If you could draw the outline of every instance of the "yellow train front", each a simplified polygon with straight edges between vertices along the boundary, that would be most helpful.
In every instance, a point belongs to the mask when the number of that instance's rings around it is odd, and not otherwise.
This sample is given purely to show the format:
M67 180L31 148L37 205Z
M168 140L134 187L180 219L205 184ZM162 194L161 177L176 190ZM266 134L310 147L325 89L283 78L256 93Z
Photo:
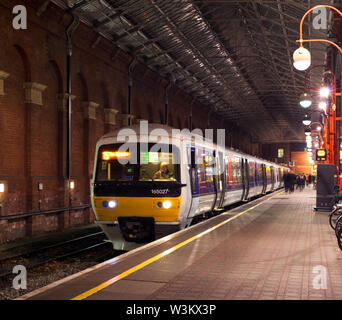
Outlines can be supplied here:
M180 181L180 163L173 158L179 157L179 151L169 145L162 145L162 150L150 151L153 145L146 144L146 151L141 143L125 144L125 151L121 151L123 143L105 143L105 138L97 148L94 172L94 181L92 187L92 206L98 223L112 242L115 250L130 250L140 245L174 232L180 230L179 214L182 195L182 185Z

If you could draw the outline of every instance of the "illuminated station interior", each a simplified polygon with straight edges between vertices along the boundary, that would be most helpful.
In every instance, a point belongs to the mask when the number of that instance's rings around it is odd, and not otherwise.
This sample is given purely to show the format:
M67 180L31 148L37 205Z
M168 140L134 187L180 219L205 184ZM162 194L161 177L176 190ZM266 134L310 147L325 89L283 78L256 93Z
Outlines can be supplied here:
M342 165L342 5L341 1L291 0L22 0L5 0L0 3L1 48L0 53L0 300L115 300L140 301L140 305L115 305L123 314L159 317L182 312L177 309L144 309L142 301L212 301L194 310L185 308L181 314L215 315L224 300L342 300Z

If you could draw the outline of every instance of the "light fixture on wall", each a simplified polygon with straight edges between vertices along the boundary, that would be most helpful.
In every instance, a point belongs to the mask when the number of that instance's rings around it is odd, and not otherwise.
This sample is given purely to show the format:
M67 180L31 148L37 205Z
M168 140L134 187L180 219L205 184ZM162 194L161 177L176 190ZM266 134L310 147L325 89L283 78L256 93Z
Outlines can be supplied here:
M309 126L311 123L312 122L308 115L306 114L303 119L302 122L305 126Z
M299 48L294 51L293 58L293 64L296 69L300 71L303 71L309 68L311 64L311 56L310 51L303 47L303 43L308 42L323 42L328 43L332 45L339 50L342 55L342 49L335 43L329 40L323 39L303 39L303 24L305 19L307 15L311 13L311 12L320 8L328 8L333 10L337 13L342 17L342 12L332 6L328 5L317 5L306 12L302 18L300 24L300 29L299 33L300 37L296 42L300 43L299 44Z
M71 180L69 186L70 186L70 190L74 190L75 188L75 181Z
M293 55L293 65L296 69L300 71L304 71L310 67L311 63L311 56L310 51L305 48L301 46L296 50L295 51Z
M301 94L299 102L302 107L305 108L309 108L312 104L312 99L311 95L307 93L302 93L304 94Z
M320 89L320 96L324 98L328 98L330 94L330 89L328 87L324 87Z

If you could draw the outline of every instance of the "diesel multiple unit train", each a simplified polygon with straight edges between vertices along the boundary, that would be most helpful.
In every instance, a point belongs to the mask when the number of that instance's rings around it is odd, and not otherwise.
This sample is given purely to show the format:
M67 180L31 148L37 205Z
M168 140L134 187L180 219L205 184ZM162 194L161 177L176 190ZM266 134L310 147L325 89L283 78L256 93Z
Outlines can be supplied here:
M122 250L130 250L142 244L187 227L197 218L235 203L247 200L283 187L283 176L288 168L230 149L214 144L210 141L192 133L178 130L163 125L149 124L147 129L142 130L141 124L114 131L102 137L97 143L96 147L91 195L92 207L98 223L112 242L115 249Z

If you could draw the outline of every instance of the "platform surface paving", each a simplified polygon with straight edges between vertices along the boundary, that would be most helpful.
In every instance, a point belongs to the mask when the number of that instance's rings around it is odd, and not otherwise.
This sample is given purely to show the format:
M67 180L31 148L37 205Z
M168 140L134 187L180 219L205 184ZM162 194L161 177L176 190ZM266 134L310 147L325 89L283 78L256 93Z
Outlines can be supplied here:
M178 244L200 232L240 213L244 213L198 239L192 241L178 249L92 294L84 299L162 299L173 300L188 299L192 300L251 299L295 300L300 299L342 299L342 253L338 247L335 235L328 222L328 212L317 212L313 210L315 203L315 191L309 188L301 192L297 191L292 194L277 192L230 211L226 214L218 216L187 231L167 242L138 253L119 262L112 263L31 297L29 299L70 299L99 285L152 257Z

